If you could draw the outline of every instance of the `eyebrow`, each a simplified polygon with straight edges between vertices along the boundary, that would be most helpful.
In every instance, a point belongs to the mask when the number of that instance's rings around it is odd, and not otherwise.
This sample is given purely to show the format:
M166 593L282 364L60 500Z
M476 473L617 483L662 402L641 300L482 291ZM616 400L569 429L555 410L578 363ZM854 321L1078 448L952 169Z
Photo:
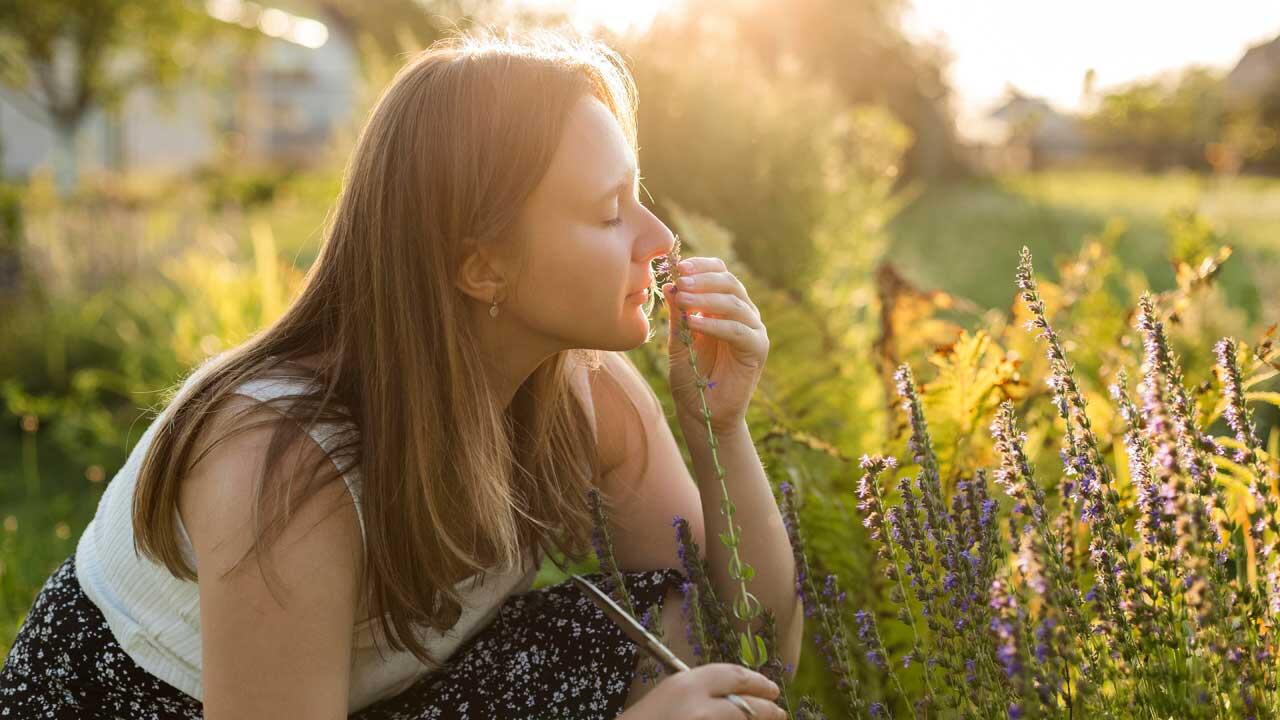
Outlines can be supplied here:
M622 180L610 188L593 202L593 205L601 203L611 198L623 190L629 187L632 181L638 177L639 169L633 166L628 166L628 169L624 172Z

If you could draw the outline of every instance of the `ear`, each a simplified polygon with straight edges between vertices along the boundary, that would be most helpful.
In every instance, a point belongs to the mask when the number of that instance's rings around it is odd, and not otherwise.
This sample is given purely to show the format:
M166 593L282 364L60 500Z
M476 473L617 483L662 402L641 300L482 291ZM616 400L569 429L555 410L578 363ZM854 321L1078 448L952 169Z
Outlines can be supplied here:
M455 285L464 293L486 304L491 303L496 298L500 301L506 298L510 290L508 281L509 277L502 259L491 248L480 245L469 237L462 242L466 248L464 258L455 279Z

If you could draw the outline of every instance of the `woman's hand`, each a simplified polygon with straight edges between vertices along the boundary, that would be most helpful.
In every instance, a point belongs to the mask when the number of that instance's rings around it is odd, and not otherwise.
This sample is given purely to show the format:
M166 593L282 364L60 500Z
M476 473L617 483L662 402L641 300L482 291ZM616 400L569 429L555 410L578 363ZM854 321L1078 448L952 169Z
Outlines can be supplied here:
M731 693L738 695L755 713L756 720L782 720L790 716L775 701L780 693L779 688L765 676L746 667L730 663L709 663L666 676L638 702L619 716L619 720L666 720L673 717L712 720L747 720L747 714L725 697Z
M764 368L769 348L769 340L758 309L750 299L742 283L728 271L722 259L711 257L685 258L673 272L678 278L678 288L667 282L662 289L670 311L669 354L670 362L669 381L679 419L703 422L703 408L695 383L688 347L681 338L682 318L687 318L697 365L698 375L708 382L705 397L713 431L720 432L738 427L744 422L748 405Z

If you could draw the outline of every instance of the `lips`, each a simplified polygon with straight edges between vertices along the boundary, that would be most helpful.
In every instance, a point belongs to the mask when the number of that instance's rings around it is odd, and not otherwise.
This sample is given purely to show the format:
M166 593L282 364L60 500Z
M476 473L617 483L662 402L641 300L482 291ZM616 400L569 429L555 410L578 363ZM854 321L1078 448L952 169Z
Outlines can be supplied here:
M653 282L653 278L651 276L646 283L636 288L627 294L630 296L635 295L647 289L652 289Z
M627 295L635 295L635 293L647 290L653 290L653 278L649 278L649 281L643 284L643 286L632 288L631 292L628 292Z

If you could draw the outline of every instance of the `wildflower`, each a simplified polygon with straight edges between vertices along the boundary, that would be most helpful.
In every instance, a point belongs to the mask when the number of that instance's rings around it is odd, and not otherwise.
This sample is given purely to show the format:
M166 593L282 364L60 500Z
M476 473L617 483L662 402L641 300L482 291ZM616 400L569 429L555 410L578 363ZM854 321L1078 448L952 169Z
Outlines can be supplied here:
M814 633L813 639L834 676L845 700L855 713L860 713L866 706L854 671L849 649L850 645L836 606L846 601L846 594L838 589L838 581L834 574L827 574L822 591L817 591L813 585L812 569L806 554L795 505L794 488L790 483L783 482L779 484L782 492L781 511L791 544L796 568L796 590L804 608L805 617L818 619L820 630Z
M1113 485L1109 465L1102 459L1102 452L1088 416L1086 403L1075 377L1074 368L1048 318L1034 278L1030 251L1023 247L1016 279L1022 298L1033 315L1033 325L1041 331L1039 337L1046 341L1046 353L1050 363L1050 375L1047 381L1053 393L1055 406L1065 425L1066 439L1062 454L1065 469L1064 492L1080 506L1081 517L1091 529L1090 557L1102 579L1106 602L1103 609L1122 636L1121 641L1133 646L1137 641L1128 633L1130 619L1122 608L1131 605L1136 591L1128 557L1130 546L1125 531L1126 519Z
M733 628L711 582L706 561L693 537L687 520L676 514L672 523L676 530L677 553L687 580L691 587L685 601L692 605L686 618L693 616L695 624L692 630L696 633L701 649L708 654L708 662L727 662L738 656L738 645Z
M865 610L860 610L855 613L858 630L858 635L866 650L866 655L870 663L878 669L883 670L887 668L884 651L874 619L871 614Z
M1213 608L1213 602L1231 604L1233 599L1221 561L1224 553L1223 534L1213 516L1217 508L1225 508L1225 501L1216 479L1216 469L1205 455L1206 444L1196 422L1194 404L1183 383L1181 368L1171 349L1150 295L1145 294L1140 298L1137 325L1143 337L1146 401L1157 413L1170 419L1167 433L1149 438L1156 449L1156 467L1166 481L1173 485L1171 495L1174 507L1176 542L1173 555L1180 561L1190 593L1186 596L1193 604L1202 623L1212 623L1214 613L1221 614L1225 607ZM1184 490L1176 471L1185 471L1192 480L1192 485Z
M1280 524L1277 520L1277 502L1275 497L1268 489L1275 475L1258 454L1259 443L1253 432L1253 418L1245 399L1240 367L1237 361L1238 349L1235 340L1231 338L1221 338L1214 349L1222 379L1224 398L1226 402L1223 415L1241 447L1232 455L1235 462L1248 467L1252 474L1250 490L1259 508L1253 520L1255 524L1263 523L1276 534L1280 534ZM1262 534L1258 532L1257 543L1262 546L1264 540Z
M686 638L692 649L695 657L701 660L703 656L703 638L705 634L705 630L700 612L696 585L690 581L681 582L682 604L682 616L686 632Z
M633 617L637 615L631 596L624 583L623 576L616 563L601 493L597 487L591 487L587 492L593 517L593 527L591 535L592 544L604 578L602 583L606 592Z

